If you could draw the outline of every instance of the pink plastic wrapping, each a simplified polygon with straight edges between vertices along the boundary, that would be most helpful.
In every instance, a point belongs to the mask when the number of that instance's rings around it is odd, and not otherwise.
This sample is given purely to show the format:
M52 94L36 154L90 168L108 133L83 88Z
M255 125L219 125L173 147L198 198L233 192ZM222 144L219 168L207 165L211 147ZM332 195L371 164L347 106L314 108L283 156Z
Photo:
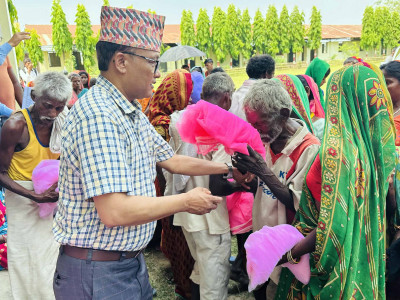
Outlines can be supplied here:
M284 254L288 252L295 245L305 237L293 226L286 224L282 224L272 227L265 226L260 230L251 234L247 240L245 246L247 257L247 269L250 280L249 287L249 291L254 290L257 286L262 284L268 280L272 272ZM281 266L288 267L298 280L304 284L308 284L311 275L309 261L309 254L307 254L302 256L300 262L297 264L286 263Z
M44 160L39 163L35 168L32 173L32 180L35 192L35 193L40 194L44 192L52 186L53 184L58 182L59 171L60 161L56 160L48 159L50 160ZM57 206L57 203L39 203L39 215L41 218L45 218L53 214ZM55 190L58 191L58 188Z

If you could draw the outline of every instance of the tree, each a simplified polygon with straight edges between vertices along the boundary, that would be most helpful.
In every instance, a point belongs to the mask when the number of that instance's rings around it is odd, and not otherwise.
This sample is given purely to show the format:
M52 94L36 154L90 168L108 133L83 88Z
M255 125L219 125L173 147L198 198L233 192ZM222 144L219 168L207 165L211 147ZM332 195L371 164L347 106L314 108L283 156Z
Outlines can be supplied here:
M181 37L181 44L184 45L195 46L196 44L196 39L194 27L194 23L192 15L192 12L189 10L182 10L182 15L180 27Z
M110 6L109 0L103 0L103 6Z
M398 12L400 15L400 1L398 0L380 0L375 2L375 5L380 6L384 6L389 8L389 10L393 12L394 11Z
M292 39L292 35L293 29L291 25L288 11L286 5L284 5L281 12L279 20L279 49L282 54L286 54L290 52L290 43Z
M265 53L267 40L266 37L266 26L265 21L260 10L261 9L257 9L254 19L253 28L253 42L256 52L260 54L261 53Z
M196 28L196 36L197 44L198 48L204 52L209 56L209 50L211 46L210 24L210 20L207 13L206 9L201 8L197 19Z
M60 0L53 0L52 13L51 11L52 35L53 47L55 52L59 56L63 55L64 60L65 62L65 54L72 55L72 49L73 43L71 34L68 28L68 24L66 20L65 14L62 9L60 2ZM71 60L66 62L68 66L67 67L70 71L73 67Z
M77 50L81 52L83 60L84 67L89 68L95 64L94 56L96 51L95 48L95 44L96 42L94 36L93 38L93 33L91 24L89 16L84 5L82 4L78 4L77 9L76 17L75 21L76 25L75 39L75 43Z
M367 6L364 11L362 22L362 26L361 39L360 44L362 48L366 50L371 49L376 49L379 43L379 38L377 34L375 24L376 24L375 20L374 9L372 6Z
M279 53L279 44L281 32L280 34L279 29L279 20L277 11L275 7L276 6L270 5L267 12L265 26L266 26L267 42L267 51L271 56L275 57L276 54Z
M217 61L223 62L226 57L227 53L227 31L226 33L227 27L225 26L226 20L226 15L224 11L219 7L214 7L212 19L212 37L213 51L217 57Z
M292 28L291 40L290 42L292 50L293 53L302 52L304 48L305 41L304 40L305 36L304 19L304 13L299 11L298 7L296 6L295 6L290 16L290 21Z
M230 4L228 8L226 23L223 25L228 27L226 28L227 40L227 50L233 59L238 59L240 52L241 47L242 49L243 41L239 37L240 31L240 27L238 26L240 23L240 15L241 17L240 11L237 11L234 5Z
M253 51L252 42L252 36L251 19L249 14L248 9L245 9L241 17L240 24L240 38L243 42L242 46L240 50L243 56L243 58L248 59L251 57Z
M29 54L29 56L34 67L37 67L39 62L41 63L45 60L44 59L43 53L41 49L41 45L39 37L36 30L35 29L31 29L26 31L31 33L31 37L30 39L25 41L25 44L26 50Z
M354 56L359 56L360 48L360 46L358 42L354 42L346 42L341 45L343 46L340 46L339 51L344 52L347 57Z
M310 27L308 33L308 42L309 48L313 50L317 50L320 46L322 35L322 18L320 13L315 6L313 6L310 21Z
M375 11L375 30L378 36L379 43L382 49L390 48L398 46L399 36L396 36L396 31L397 25L399 21L398 19L393 19L390 11L388 7L377 7Z
M7 0L8 11L9 13L12 30L13 35L14 34L21 31L19 25L18 20L18 16L16 8L12 0ZM23 61L24 57L24 51L25 53L24 47L24 43L20 43L15 49L16 53L16 57L18 61Z

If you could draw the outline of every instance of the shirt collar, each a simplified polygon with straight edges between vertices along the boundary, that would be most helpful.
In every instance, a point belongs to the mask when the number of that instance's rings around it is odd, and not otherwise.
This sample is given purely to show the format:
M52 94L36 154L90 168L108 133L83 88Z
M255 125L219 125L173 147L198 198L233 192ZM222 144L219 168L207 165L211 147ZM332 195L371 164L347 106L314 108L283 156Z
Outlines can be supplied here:
M141 111L141 107L139 103L135 100L131 102L113 85L110 81L101 75L100 74L95 85L106 90L110 95L111 93L112 98L114 101L121 109L125 114L129 114L133 113L138 110Z

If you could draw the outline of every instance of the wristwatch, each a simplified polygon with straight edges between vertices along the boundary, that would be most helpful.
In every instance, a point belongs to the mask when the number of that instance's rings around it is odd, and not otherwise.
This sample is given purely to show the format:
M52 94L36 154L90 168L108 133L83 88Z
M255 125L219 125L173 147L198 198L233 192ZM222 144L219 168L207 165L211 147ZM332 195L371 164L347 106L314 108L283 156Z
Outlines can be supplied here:
M223 174L223 179L229 179L233 178L233 169L232 164L228 163L225 163L228 168L228 173Z

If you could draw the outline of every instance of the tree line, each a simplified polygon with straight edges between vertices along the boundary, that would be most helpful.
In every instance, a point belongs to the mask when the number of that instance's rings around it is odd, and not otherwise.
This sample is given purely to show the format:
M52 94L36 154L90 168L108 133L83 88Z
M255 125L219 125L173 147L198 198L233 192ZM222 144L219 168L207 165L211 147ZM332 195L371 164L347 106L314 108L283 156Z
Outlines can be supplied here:
M305 20L304 16L304 12L299 10L298 6L295 6L290 14L285 4L279 15L277 9L271 4L265 14L259 9L255 12L253 23L247 8L243 11L230 4L226 12L219 7L214 7L213 13L211 19L208 15L206 9L202 8L199 11L195 26L192 12L189 10L183 10L180 24L181 40L181 44L197 47L209 56L212 51L217 57L218 61L222 62L228 54L234 59L238 59L240 54L246 59L250 58L253 54L267 53L274 57L278 54L284 54L302 52L305 45L314 50L318 49L321 41L322 27L322 20L320 11L313 5L310 21L310 25L307 32L304 25Z

